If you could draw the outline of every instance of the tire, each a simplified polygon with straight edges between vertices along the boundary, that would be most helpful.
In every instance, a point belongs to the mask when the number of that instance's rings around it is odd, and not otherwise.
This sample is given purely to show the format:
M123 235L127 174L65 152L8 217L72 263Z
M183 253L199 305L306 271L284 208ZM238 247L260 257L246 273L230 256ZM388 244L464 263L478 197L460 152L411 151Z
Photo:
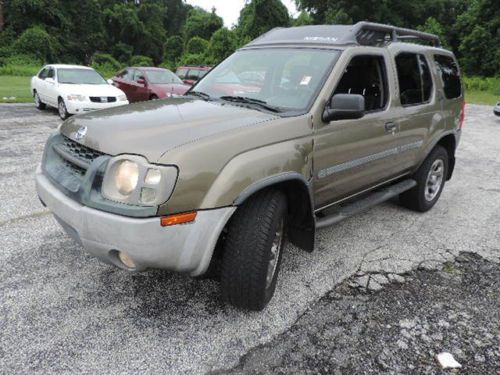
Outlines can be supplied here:
M230 222L224 248L221 271L221 289L224 300L235 306L243 309L259 311L264 309L274 294L285 242L287 207L286 195L277 190L267 190L256 194L239 207Z
M418 183L415 187L399 195L400 202L403 206L409 209L420 212L425 212L431 209L435 204L439 198L444 187L446 178L448 171L448 154L445 148L441 146L436 146L428 156L412 178Z
M159 99L157 95L154 94L150 96L150 100L158 100Z
M67 119L70 115L67 111L64 101L62 98L59 98L58 101L58 112L61 119L63 120Z
M34 91L33 97L35 102L35 105L37 109L42 110L46 109L46 104L43 103L40 98L37 92L38 91Z

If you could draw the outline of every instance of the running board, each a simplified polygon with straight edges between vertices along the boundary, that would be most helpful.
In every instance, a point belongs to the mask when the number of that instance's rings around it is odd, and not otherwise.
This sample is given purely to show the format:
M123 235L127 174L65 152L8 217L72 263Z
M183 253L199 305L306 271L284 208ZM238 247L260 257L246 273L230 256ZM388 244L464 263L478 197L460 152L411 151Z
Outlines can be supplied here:
M407 179L376 191L361 199L352 202L341 207L333 214L316 220L316 228L323 228L337 223L356 214L364 211L374 206L390 199L416 186L416 181L412 179Z

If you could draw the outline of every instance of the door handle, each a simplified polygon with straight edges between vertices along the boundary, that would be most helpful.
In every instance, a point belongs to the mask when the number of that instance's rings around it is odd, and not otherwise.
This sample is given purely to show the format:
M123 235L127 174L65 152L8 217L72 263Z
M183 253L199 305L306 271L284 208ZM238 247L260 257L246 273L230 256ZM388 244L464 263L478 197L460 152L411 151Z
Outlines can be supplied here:
M385 128L386 132L394 132L397 128L397 123L393 122L388 122L385 124Z

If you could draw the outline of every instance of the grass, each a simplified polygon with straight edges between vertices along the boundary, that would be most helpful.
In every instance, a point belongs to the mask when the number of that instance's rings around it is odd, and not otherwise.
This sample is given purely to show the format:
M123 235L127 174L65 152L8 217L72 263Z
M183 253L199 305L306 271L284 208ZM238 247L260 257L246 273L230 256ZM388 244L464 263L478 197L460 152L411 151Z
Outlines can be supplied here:
M0 103L21 103L32 102L32 98L30 92L30 85L31 77L23 76L10 76L0 76ZM15 99L3 99L6 98L10 98L12 97Z
M500 102L500 96L494 95L493 93L486 91L471 90L467 90L466 93L465 97L466 103L475 104L495 105L499 100Z
M21 103L32 102L32 98L30 94L30 83L31 77L24 76L0 75L0 103ZM496 95L490 90L466 90L465 98L467 103L474 104L478 104L493 105L500 100L500 96ZM100 72L106 77L112 76L112 73L108 72ZM4 99L4 97L15 97L15 99Z

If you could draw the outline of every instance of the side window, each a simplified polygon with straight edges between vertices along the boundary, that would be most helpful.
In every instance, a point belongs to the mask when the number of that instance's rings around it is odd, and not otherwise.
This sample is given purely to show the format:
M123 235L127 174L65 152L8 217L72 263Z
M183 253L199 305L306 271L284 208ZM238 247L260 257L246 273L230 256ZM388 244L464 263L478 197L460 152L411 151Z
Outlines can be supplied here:
M450 99L460 97L462 93L462 87L459 69L457 64L453 58L448 56L440 55L435 55L434 58L441 76L443 82L445 98Z
M176 75L181 79L185 79L187 73L187 69L183 68L181 68L177 70Z
M54 68L49 68L47 75L46 79L47 78L50 78L55 79L55 72Z
M39 73L38 78L43 79L45 79L47 76L48 72L48 68L45 68Z
M124 80L129 81L133 81L134 71L134 69L128 69L124 70L120 77Z
M387 78L385 66L385 62L383 56L369 55L360 55L352 58L346 69L333 94L356 94L363 95L365 99L366 111L376 111L385 108L388 98L388 91Z
M140 79L145 79L144 74L143 72L139 70L135 70L134 77L133 81L138 81Z
M199 78L199 71L194 69L190 69L187 74L185 78L186 79L188 80L192 80L197 81Z
M401 103L403 106L420 104L428 102L431 96L433 85L429 67L425 58L423 55L411 53L401 53L395 57L399 86Z

